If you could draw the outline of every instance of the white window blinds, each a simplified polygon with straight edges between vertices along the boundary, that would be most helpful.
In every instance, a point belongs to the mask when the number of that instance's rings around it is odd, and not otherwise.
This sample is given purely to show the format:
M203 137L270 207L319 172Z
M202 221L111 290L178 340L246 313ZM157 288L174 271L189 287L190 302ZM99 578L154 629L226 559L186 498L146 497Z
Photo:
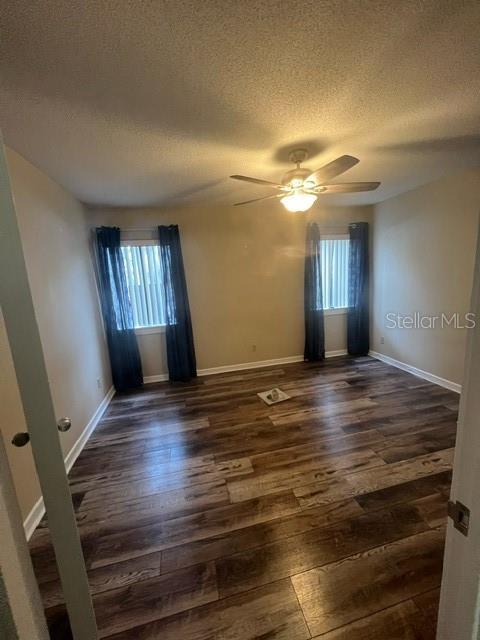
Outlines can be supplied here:
M348 308L348 274L349 252L349 238L344 238L338 239L320 239L323 306L324 310L333 309Z
M166 324L161 262L160 255L160 247L155 244L142 244L128 245L124 244L121 248L124 264L128 291L131 303L134 323L135 328L160 326Z

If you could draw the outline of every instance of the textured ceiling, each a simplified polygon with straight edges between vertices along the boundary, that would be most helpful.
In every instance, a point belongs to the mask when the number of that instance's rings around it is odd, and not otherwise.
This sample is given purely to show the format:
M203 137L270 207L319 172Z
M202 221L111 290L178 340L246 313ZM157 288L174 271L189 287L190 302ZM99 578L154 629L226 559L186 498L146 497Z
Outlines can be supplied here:
M288 168L288 150L298 145L307 147L313 156L306 165L313 169L345 152L359 157L362 161L340 180L382 180L379 191L368 194L321 197L327 203L372 203L465 167L480 166L480 3L476 0L289 0L189 0L181 1L151 0L1 0L1 81L0 120L6 142L86 203L130 206L198 202L229 203L268 194L266 188L229 181L227 175L237 172L277 181Z

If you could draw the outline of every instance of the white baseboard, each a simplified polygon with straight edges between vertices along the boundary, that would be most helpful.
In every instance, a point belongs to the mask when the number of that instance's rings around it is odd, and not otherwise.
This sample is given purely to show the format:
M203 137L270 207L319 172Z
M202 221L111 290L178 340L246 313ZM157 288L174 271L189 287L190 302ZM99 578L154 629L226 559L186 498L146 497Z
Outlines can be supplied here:
M113 385L103 399L81 434L71 449L65 457L65 466L68 473L83 449L86 443L102 417L115 393ZM27 540L29 540L45 513L43 498L41 496L26 518L23 524Z
M25 533L27 540L29 540L33 534L33 533L42 519L45 513L45 508L42 496L37 501L34 506L30 512L27 516L23 524Z
M147 376L143 377L143 383L146 384L160 382L166 381L169 379L168 374L159 374L157 375Z
M325 358L329 358L341 356L348 355L348 351L345 349L341 349L343 350L327 351L325 354Z
M65 464L67 472L68 473L83 449L85 445L107 408L115 393L114 387L112 386L103 399L97 409L79 437L65 458Z
M295 355L286 357L259 361L255 361L202 369L197 370L198 377L218 374L267 367L304 361L304 355ZM157 374L159 375L146 376L143 380L145 384L164 381L168 380L168 374ZM329 351L325 353L325 357L329 358L347 355L347 350L341 350Z
M246 370L251 369L261 368L285 364L300 362L304 360L303 355L298 355L292 356L267 360L249 362L202 369L197 370L197 376L206 376L216 374Z
M381 361L421 378L457 393L461 393L462 389L461 385L452 381L448 380L407 364L375 351L370 350L369 355Z

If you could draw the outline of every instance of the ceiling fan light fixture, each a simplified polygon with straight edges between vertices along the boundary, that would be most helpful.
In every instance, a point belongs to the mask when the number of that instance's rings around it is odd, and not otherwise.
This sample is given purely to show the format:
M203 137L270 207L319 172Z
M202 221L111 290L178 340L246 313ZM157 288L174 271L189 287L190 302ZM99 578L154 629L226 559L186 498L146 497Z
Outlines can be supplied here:
M283 205L290 212L304 212L311 208L319 194L325 193L330 194L353 193L372 191L378 188L381 182L363 182L329 183L333 179L349 170L359 162L358 158L347 155L343 155L314 171L299 165L308 157L305 149L296 149L290 155L290 160L296 164L296 168L287 172L279 183L266 180L242 175L230 175L234 179L261 185L276 189L277 193L269 196L248 200L243 202L235 203L235 206L250 204L262 200L280 198Z
M291 181L290 186L295 189L302 187L303 183L303 180L300 178L293 178Z
M317 199L317 195L305 193L300 191L301 192L295 192L284 197L280 200L283 205L288 211L293 212L304 212L311 208L311 207Z

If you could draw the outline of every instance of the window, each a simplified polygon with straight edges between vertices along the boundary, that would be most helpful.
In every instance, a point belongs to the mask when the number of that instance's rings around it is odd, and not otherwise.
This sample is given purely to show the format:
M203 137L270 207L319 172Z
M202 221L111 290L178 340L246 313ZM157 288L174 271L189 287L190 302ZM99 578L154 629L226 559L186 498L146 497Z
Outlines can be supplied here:
M324 310L346 309L348 306L348 274L349 252L349 238L346 236L337 236L320 240L323 305Z
M124 263L127 286L133 314L134 327L137 329L144 328L158 327L166 324L164 297L162 281L162 271L159 245L147 241L136 243L132 242L122 244L121 250Z

